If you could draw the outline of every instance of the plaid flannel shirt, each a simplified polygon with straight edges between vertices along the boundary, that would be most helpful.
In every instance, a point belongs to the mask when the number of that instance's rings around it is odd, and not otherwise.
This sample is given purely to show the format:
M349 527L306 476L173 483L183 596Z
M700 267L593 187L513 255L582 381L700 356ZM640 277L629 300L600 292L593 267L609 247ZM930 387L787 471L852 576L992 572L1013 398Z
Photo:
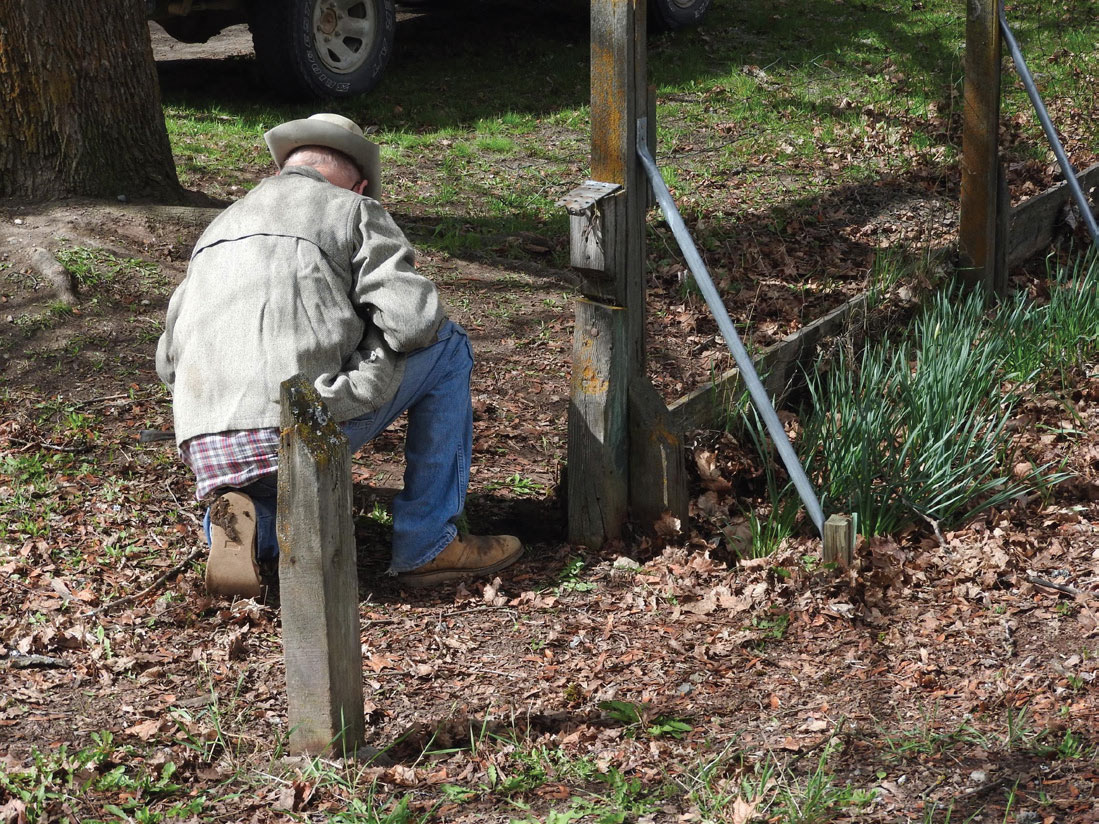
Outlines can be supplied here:
M275 428L239 430L199 435L180 444L180 455L196 476L196 498L202 500L215 491L223 487L242 488L261 478L276 473L279 444L279 430Z

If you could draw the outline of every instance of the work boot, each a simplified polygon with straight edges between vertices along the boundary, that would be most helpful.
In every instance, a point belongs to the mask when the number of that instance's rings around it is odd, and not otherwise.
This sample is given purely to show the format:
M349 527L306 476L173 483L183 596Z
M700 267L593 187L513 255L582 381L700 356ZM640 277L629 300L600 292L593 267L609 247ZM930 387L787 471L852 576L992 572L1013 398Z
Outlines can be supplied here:
M257 527L255 505L250 497L240 492L226 492L218 497L210 508L210 555L207 563L205 581L207 590L210 594L256 598L262 594L260 570L255 557Z
M457 537L433 560L411 571L398 573L397 578L402 585L411 588L419 588L456 580L471 578L495 572L511 565L521 556L523 547L518 538L508 535L486 536L466 535Z

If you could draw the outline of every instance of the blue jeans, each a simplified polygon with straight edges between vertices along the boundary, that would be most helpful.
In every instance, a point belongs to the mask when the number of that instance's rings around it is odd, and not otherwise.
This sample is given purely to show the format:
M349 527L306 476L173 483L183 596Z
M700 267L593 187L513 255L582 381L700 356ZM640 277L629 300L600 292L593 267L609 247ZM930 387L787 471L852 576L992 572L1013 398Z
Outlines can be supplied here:
M434 559L457 535L456 522L464 509L472 450L472 408L469 385L473 362L471 346L463 328L448 319L439 330L437 342L407 355L404 376L394 398L376 411L341 423L352 454L387 428L403 411L409 412L406 437L404 486L393 503L393 540L390 573L410 571ZM242 489L255 502L257 519L257 559L272 560L279 556L275 526L277 489L275 476L266 477ZM211 539L208 510L204 522L207 540Z

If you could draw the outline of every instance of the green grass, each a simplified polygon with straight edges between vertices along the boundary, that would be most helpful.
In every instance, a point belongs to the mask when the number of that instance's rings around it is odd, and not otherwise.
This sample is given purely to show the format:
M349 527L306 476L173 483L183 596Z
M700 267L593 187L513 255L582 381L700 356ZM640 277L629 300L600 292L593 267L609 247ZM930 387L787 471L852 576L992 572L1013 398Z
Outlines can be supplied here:
M0 766L0 791L26 805L27 821L55 820L63 809L87 822L126 820L153 823L208 819L212 811L224 815L226 799L255 792L272 799L301 786L312 800L298 817L329 824L409 824L502 812L518 824L562 824L575 821L617 824L676 814L688 821L766 821L775 824L821 824L836 820L855 820L879 798L878 782L945 754L964 759L972 747L985 759L1008 755L1081 762L1096 756L1085 734L1069 730L1057 732L1034 723L1027 708L1007 709L1002 719L991 724L974 719L943 724L935 711L923 715L917 725L893 734L880 729L874 746L883 746L896 763L887 760L858 784L839 776L837 762L851 757L842 751L858 732L843 734L842 720L819 749L803 754L774 751L741 752L734 732L723 746L700 740L689 752L681 749L680 737L697 734L685 720L658 714L651 706L618 699L600 704L608 720L623 727L624 738L676 749L663 774L640 776L617 761L546 743L542 734L526 735L503 719L470 721L466 743L435 750L429 740L414 766L431 771L462 754L473 769L438 785L407 790L379 777L379 768L349 759L306 758L282 763L282 742L264 743L239 734L249 711L240 682L220 700L211 683L211 702L193 715L176 707L169 712L176 729L163 728L142 748L116 743L109 732L94 733L78 752L63 746L48 752L36 751L24 767ZM151 758L161 737L185 743L193 755L180 765ZM188 772L214 763L226 778L220 787L191 790Z
M805 423L802 451L807 473L817 480L824 509L857 513L864 535L890 534L921 516L953 525L1025 491L1026 487L1012 481L1007 461L1009 439L1004 429L1020 397L1001 388L1000 364L1006 341L992 334L984 323L982 299L941 292L915 324L909 341L871 344L861 356L853 359L842 352L826 374L809 376L814 412Z
M964 4L949 0L836 3L831 0L717 1L700 28L649 38L649 75L657 90L658 159L687 219L716 215L698 235L699 247L719 249L754 212L788 208L799 214L828 208L827 196L846 187L872 187L885 176L937 175L953 181L960 144ZM554 202L588 175L590 151L588 4L575 0L543 5L488 0L474 13L458 4L445 4L397 26L398 49L380 86L369 95L340 102L334 108L373 129L382 148L384 199L416 244L460 257L492 254L496 237L521 229L564 238L564 214ZM281 104L253 84L246 59L219 61L214 93L177 81L162 88L170 137L185 184L233 199L272 169L261 134L280 121L310 114L318 104ZM1069 0L1055 7L1032 0L1016 0L1009 10L1023 48L1070 144L1087 149L1099 128L1094 78L1099 71L1099 26L1089 0ZM1004 86L1007 161L1049 158L1041 132L1008 65ZM406 212L432 216L422 225L402 219Z
M116 744L111 733L105 731L91 734L91 744L71 753L65 744L48 753L35 749L30 765L20 768L0 767L0 791L23 804L26 821L59 820L76 806L83 810L90 810L95 817L81 816L80 821L90 824L100 821L133 821L143 824L188 820L204 811L208 802L204 795L191 795L183 785L174 782L177 766L169 761L158 767L147 764L135 748Z
M523 476L517 472L501 481L493 481L485 484L485 491L491 491L505 489L517 497L543 497L547 492L547 487L543 484Z
M986 737L978 733L970 721L966 720L953 724L941 721L939 717L940 707L922 708L918 722L906 725L896 732L886 731L883 727L879 727L879 732L889 755L900 760L915 756L933 756L940 755L960 745L973 744L986 747L989 743Z
M1068 388L1072 372L1089 364L1099 350L1099 257L1092 253L1075 257L1074 262L1050 272L1048 302L1036 308L1025 294L1017 294L997 316L997 323L1009 344L1004 367L1006 373L1018 375L1041 374L1043 385L1063 391Z
M668 737L675 738L682 738L692 730L692 726L683 719L655 712L648 706L627 701L614 700L600 702L599 707L614 721L623 725L627 734L636 737L642 735L652 738Z
M287 118L278 109L261 109L242 119L238 110L227 114L216 102L207 101L198 106L179 106L166 103L164 108L166 125L180 181L184 186L200 188L204 180L216 178L210 193L219 196L239 195L254 184L256 175L249 170L270 165L270 157L262 140L262 133Z
M58 489L56 477L59 465L68 465L70 461L49 452L34 452L21 454L0 455L0 480L6 481L4 490L0 494L0 519L3 523L2 534L4 541L14 543L23 539L49 536L56 504L54 497Z
M79 289L91 290L112 284L122 275L133 275L144 281L155 281L159 270L156 264L134 258L121 258L103 249L75 246L59 248L55 257L70 273Z

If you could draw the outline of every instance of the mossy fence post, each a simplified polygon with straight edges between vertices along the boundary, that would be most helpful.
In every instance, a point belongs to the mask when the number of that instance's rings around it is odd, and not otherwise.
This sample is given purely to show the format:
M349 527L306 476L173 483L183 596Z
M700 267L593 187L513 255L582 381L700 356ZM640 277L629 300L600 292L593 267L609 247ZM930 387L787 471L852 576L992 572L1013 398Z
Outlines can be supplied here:
M312 386L298 374L280 384L281 418L278 485L277 528L280 547L279 574L291 752L298 753L348 755L356 753L364 737L364 717L357 567L352 512L352 483L347 439Z

